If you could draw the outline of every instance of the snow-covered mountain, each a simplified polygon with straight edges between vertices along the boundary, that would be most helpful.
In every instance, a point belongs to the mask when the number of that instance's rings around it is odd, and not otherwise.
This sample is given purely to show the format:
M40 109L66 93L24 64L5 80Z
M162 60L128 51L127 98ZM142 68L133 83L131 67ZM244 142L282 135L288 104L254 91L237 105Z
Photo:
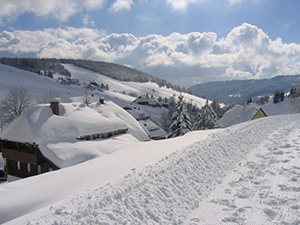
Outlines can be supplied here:
M168 224L222 224L226 223L251 224L298 224L300 219L299 208L300 195L298 182L300 174L299 159L300 114L291 114L264 118L236 125L226 129L191 132L182 137L160 141L134 144L108 155L74 166L8 184L0 185L0 223L11 221L6 224Z
M228 102L245 103L250 97L254 99L254 98L264 96L272 96L277 91L282 91L287 92L291 90L292 84L300 77L296 75L288 75L284 76L277 76L273 78L269 79L253 80L237 80L225 81L209 82L200 84L196 84L187 89L194 94L200 96L205 96L209 99L215 99L220 102Z

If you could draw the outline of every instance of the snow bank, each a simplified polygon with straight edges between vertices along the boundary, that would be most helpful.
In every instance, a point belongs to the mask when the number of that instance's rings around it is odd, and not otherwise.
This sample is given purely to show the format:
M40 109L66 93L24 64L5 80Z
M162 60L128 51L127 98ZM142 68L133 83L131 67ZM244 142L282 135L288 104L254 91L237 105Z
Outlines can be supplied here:
M192 145L166 156L156 163L138 170L134 169L123 178L113 182L65 200L19 219L10 223L47 224L182 224L187 216L194 210L199 207L215 187L221 184L225 176L243 160L245 160L249 152L263 144L265 140L275 132L279 134L287 130L294 131L299 129L300 114L270 117L251 121L228 128L210 135L206 140L197 142ZM266 209L264 213L272 218L274 214L272 210ZM281 186L284 190L288 185ZM299 197L299 190L297 196Z
M134 118L123 109L111 102L106 101L105 104L95 103L88 106L78 103L66 103L60 104L60 116L54 115L48 105L38 105L30 109L15 120L5 129L0 134L0 138L22 142L36 142L43 154L60 168L76 164L108 153L115 150L110 147L112 139L97 139L88 141L78 140L80 138L89 135L105 134L121 130L127 130L131 137L124 138L116 137L112 140L118 145L125 142L133 142L149 140L148 136Z
M100 187L105 184L117 181L132 171L133 167L137 170L154 163L183 147L191 144L197 141L205 139L208 135L218 130L211 130L209 131L200 131L188 133L184 136L173 139L169 139L161 141L155 141L135 143L125 143L116 151L112 153L74 166L28 178L0 186L0 197L1 201L0 208L0 223L4 222L49 205L70 196L80 193L84 193L87 189L92 190ZM110 142L110 148L117 148L116 142Z

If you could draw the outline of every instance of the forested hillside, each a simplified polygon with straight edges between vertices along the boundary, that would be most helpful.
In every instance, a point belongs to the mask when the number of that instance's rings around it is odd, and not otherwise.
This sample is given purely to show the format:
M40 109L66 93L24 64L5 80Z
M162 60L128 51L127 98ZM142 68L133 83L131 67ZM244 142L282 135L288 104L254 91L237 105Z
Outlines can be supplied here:
M294 81L295 82L299 76L293 75L287 75L285 76L277 76L271 79L253 80L238 80L226 81L212 82L197 84L193 86L188 89L192 94L200 96L204 96L209 99L215 99L220 102L232 102L243 103L247 101L250 97L254 99L255 97L268 95L269 96L273 95L277 91L289 92L291 88Z
M84 60L74 59L64 59L44 58L40 59L36 58L0 58L0 63L11 66L21 69L30 71L38 74L42 74L51 77L55 73L59 73L67 76L71 76L71 73L63 67L62 63L72 64L79 67L84 68L121 81L147 82L150 81L154 82L161 86L165 86L180 91L184 91L178 85L174 85L167 81L153 76L133 68L126 66L113 63L104 62L100 61Z

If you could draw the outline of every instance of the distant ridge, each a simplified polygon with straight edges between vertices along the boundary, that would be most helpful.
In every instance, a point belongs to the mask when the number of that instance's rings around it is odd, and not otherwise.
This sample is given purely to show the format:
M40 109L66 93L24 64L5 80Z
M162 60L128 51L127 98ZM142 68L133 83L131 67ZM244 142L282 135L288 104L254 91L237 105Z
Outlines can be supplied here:
M71 76L71 73L63 67L63 63L73 64L73 65L96 72L109 77L122 81L146 82L150 81L156 83L161 86L165 86L173 89L179 91L183 91L179 85L174 85L164 79L158 78L136 69L127 66L111 63L101 61L97 61L76 59L65 59L43 58L0 58L0 63L14 67L32 72L39 74L43 73L45 75L51 77L55 73L59 73L67 76Z
M209 99L214 99L220 102L228 103L226 102L242 103L246 102L250 97L253 98L260 96L273 95L275 91L282 91L287 92L292 88L292 83L298 79L299 75L281 75L270 79L254 80L239 80L225 81L211 82L199 84L194 85L187 89L191 93L198 96L204 96Z

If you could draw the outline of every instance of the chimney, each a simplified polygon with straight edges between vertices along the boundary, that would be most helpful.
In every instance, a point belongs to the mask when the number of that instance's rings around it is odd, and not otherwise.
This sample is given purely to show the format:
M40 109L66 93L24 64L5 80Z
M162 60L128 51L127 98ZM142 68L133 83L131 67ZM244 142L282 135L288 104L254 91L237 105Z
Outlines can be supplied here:
M99 101L101 104L104 104L104 99L105 98L101 97L100 96Z
M59 102L56 100L52 101L51 100L50 105L51 110L52 108L53 114L58 115L59 115Z

